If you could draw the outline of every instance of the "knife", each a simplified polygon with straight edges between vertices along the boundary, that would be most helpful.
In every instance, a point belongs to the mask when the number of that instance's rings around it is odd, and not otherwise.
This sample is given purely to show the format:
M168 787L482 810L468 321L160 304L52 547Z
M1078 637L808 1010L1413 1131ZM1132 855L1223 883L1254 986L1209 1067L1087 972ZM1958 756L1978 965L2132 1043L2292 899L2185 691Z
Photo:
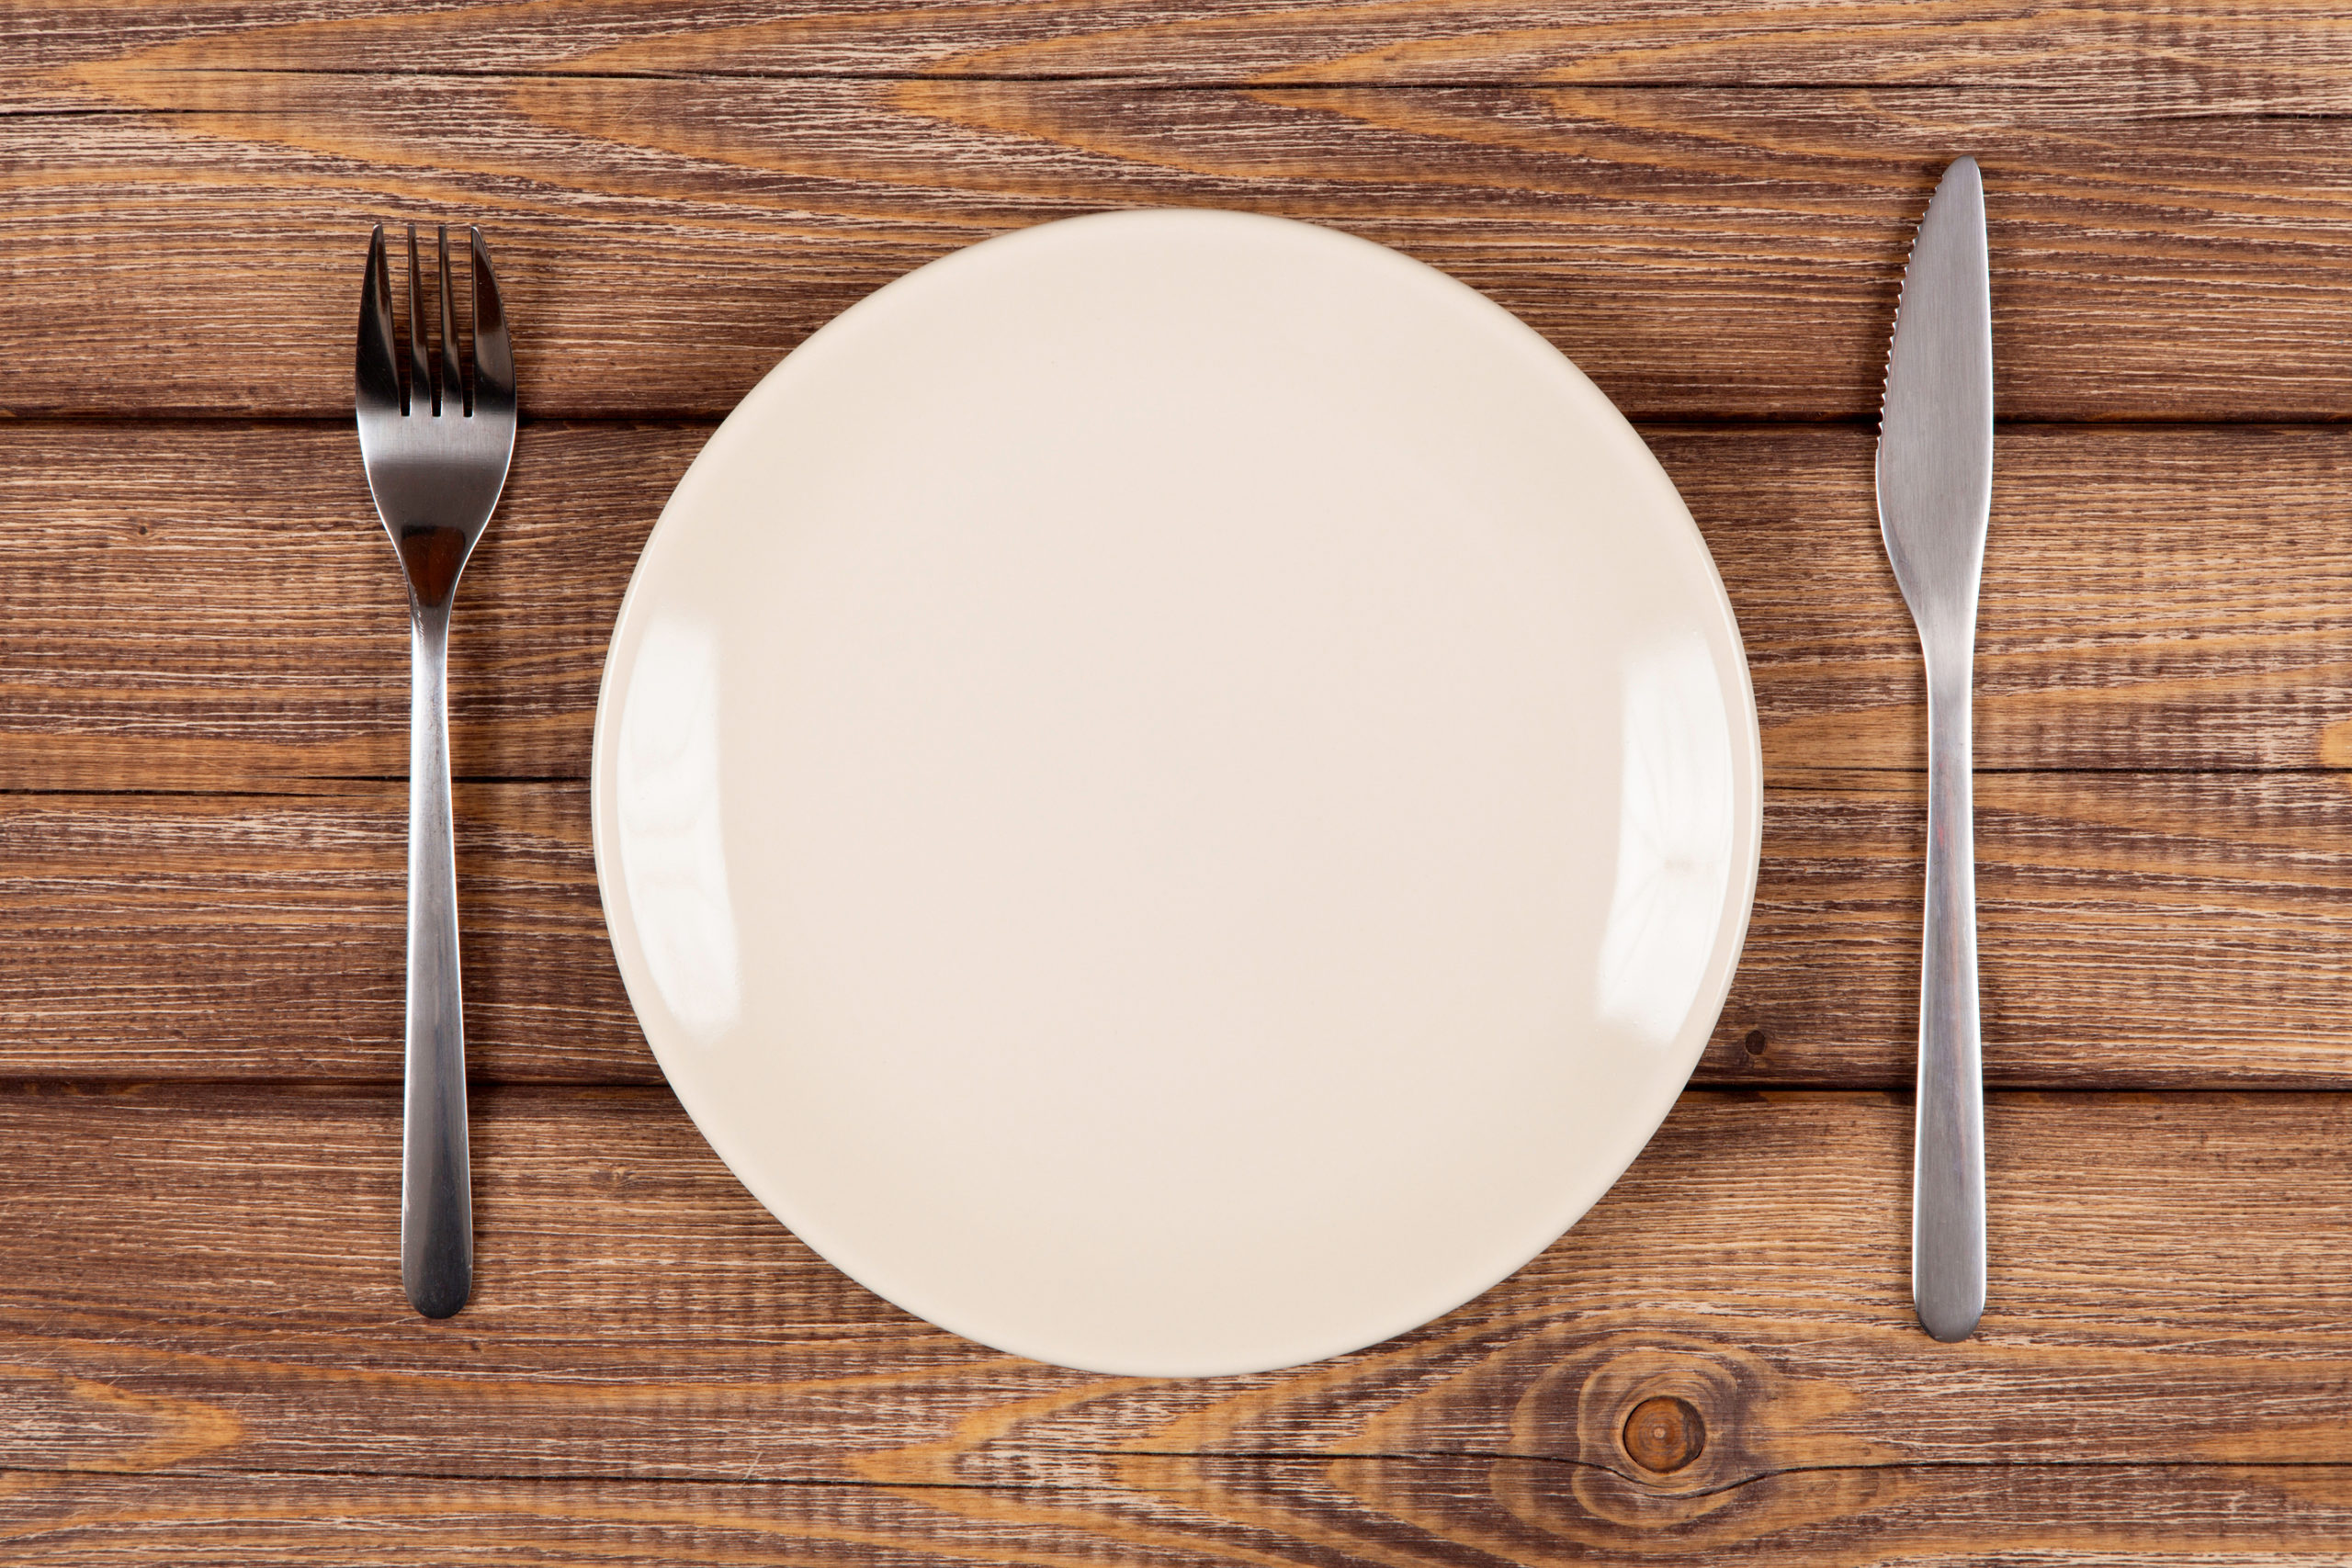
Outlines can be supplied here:
M1928 691L1928 840L1913 1201L1912 1267L1914 1304L1923 1327L1938 1341L1967 1338L1982 1314L1985 1285L1983 1106L1973 883L1971 687L1979 581L1988 520L1993 448L1988 259L1981 178L1974 159L1962 156L1946 169L1920 224L1905 273L1886 370L1876 467L1877 501L1885 547L1923 647Z

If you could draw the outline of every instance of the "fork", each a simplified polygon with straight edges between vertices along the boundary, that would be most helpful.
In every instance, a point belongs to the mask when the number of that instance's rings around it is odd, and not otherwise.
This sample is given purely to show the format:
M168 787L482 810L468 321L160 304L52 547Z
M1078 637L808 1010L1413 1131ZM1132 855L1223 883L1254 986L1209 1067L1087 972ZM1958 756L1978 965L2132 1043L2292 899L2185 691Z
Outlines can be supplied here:
M459 576L503 489L516 432L516 408L510 338L486 244L478 229L470 229L471 374L468 376L457 328L446 225L438 230L438 349L429 352L415 231L409 227L405 354L395 347L391 288L383 226L373 231L357 332L355 397L358 437L373 502L401 558L409 595L412 656L406 1004L401 1231L402 1283L409 1302L427 1318L450 1317L465 1304L471 1289L472 1232L447 707L447 646L452 603Z

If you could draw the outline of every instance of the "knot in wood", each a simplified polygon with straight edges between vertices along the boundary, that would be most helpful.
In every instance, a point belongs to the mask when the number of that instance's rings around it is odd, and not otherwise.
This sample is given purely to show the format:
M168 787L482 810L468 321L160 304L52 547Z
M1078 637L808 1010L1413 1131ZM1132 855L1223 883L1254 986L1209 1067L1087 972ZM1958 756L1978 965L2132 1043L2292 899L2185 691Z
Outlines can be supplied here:
M1624 1449L1636 1464L1655 1473L1670 1473L1685 1467L1700 1455L1705 1441L1705 1427L1697 1408L1679 1397L1662 1396L1646 1399L1634 1408L1624 1425L1623 1438Z

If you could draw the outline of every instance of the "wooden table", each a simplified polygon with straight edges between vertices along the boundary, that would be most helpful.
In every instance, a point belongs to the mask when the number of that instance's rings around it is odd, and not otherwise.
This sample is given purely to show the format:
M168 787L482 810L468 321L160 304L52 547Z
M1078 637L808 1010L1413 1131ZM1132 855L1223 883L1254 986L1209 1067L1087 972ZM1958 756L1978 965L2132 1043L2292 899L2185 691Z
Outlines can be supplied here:
M1967 1563L2343 1562L2352 1535L2352 6L2240 0L1792 6L1750 0L1298 0L657 6L561 0L418 11L345 0L9 1L0 17L0 1560L9 1563ZM1692 1088L1644 1157L1585 1223L1515 1278L1442 1322L1368 1352L1280 1375L1182 1383L1088 1377L989 1353L879 1303L804 1249L738 1187L678 1111L631 1021L603 933L587 840L589 727L605 635L646 530L717 417L815 325L910 267L1006 228L1111 206L1243 207L1339 225L1446 268L1534 323L1638 420L1707 533L1748 638L1770 773L1762 888L1737 985ZM351 331L366 232L371 220L479 220L495 243L518 333L526 423L506 498L460 596L452 681L481 1266L472 1306L441 1324L406 1311L395 1265L406 671L400 579L365 493L349 416ZM1986 169L2002 427L1978 669L1978 800L1991 1192L1991 1309L1973 1343L1931 1344L1907 1306L1905 1213L1923 813L1921 668L1877 537L1870 479L1878 374L1905 243L1941 163L1966 150ZM1696 1410L1703 1435L1627 1421L1660 1397Z

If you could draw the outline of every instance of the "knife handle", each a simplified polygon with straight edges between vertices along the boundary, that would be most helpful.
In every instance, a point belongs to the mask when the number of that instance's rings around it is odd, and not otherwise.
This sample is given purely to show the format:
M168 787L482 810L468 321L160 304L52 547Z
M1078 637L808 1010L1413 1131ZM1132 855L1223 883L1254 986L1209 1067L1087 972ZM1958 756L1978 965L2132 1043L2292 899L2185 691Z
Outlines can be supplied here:
M416 1311L432 1319L451 1316L462 1307L470 1293L472 1247L464 1043L459 971L446 677L449 604L413 604L405 1058L401 1219L401 1270L404 1292Z
M1967 1338L1979 1321L1985 1297L1984 1188L1982 1077L1973 875L1971 702L1972 649L1957 658L1928 657L1928 792L1927 865L1913 1201L1913 1294L1920 1323L1939 1342Z

